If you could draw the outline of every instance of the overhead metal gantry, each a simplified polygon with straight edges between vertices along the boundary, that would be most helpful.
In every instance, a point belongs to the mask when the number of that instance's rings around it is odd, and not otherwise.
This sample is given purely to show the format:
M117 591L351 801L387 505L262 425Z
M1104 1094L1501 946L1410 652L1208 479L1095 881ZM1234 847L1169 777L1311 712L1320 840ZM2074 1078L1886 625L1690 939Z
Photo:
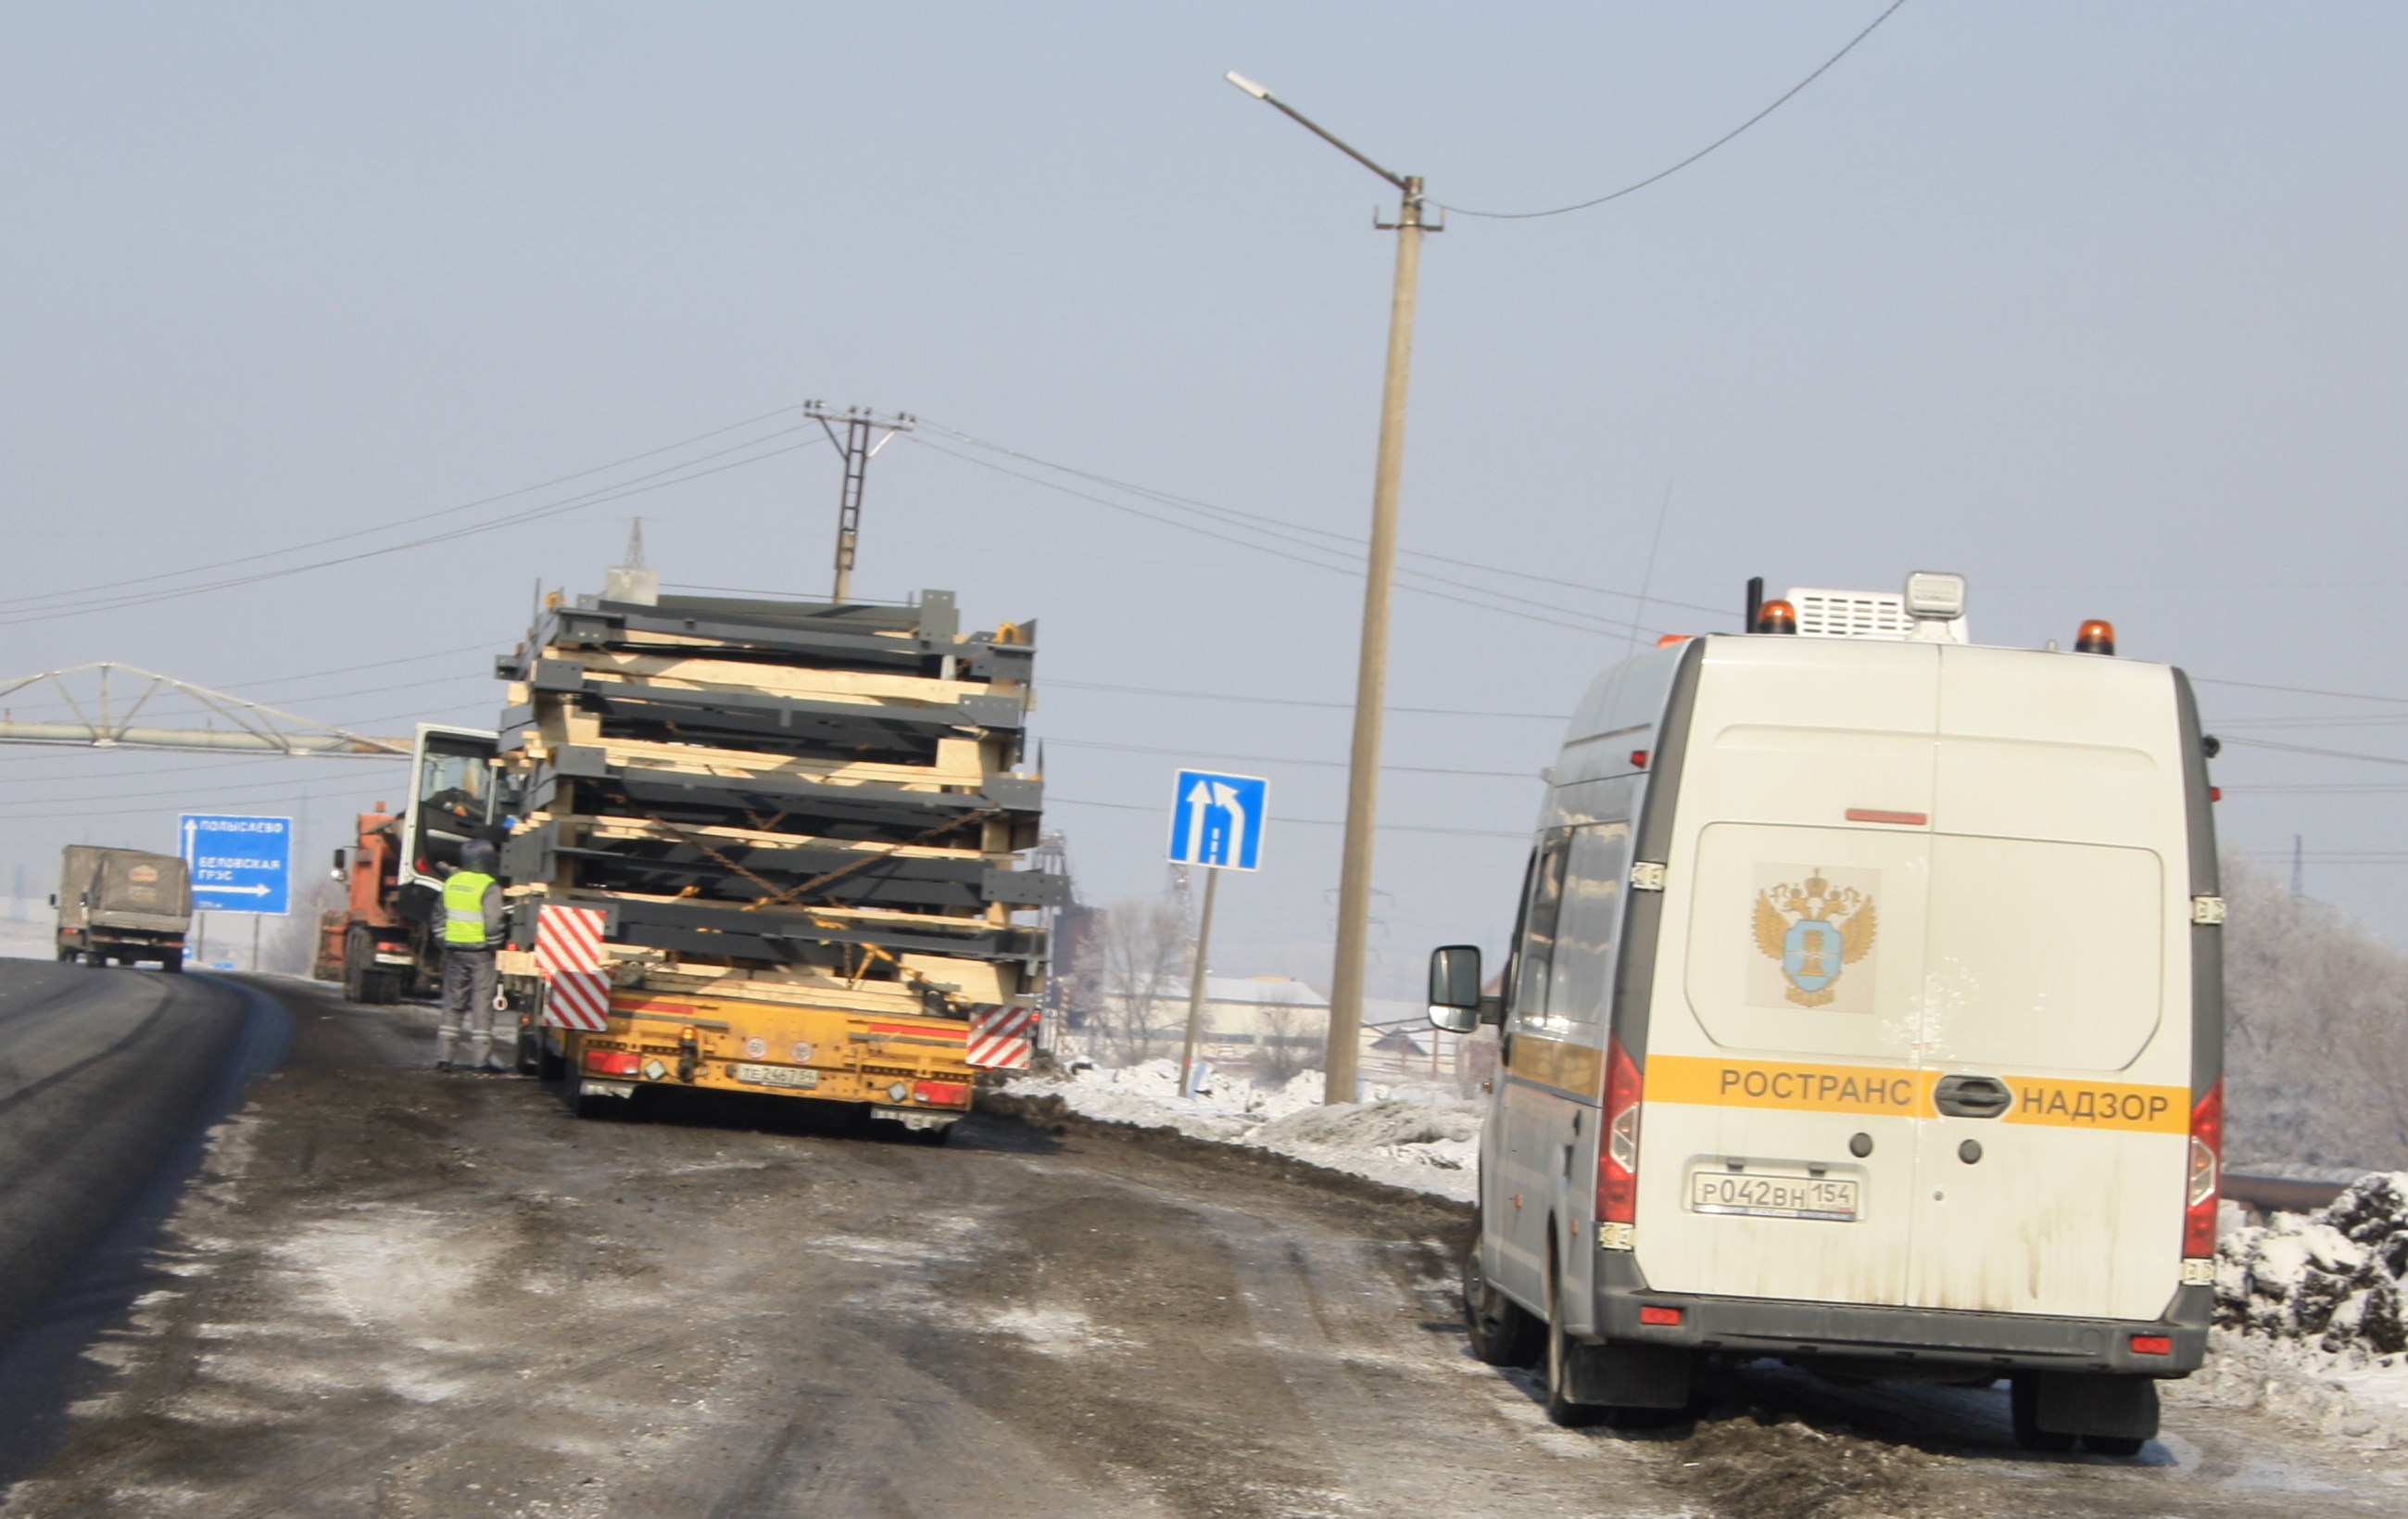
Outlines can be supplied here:
M317 758L408 759L413 740L366 735L127 664L101 661L0 681L0 743L93 748L136 748L194 752L232 751ZM16 717L13 703L37 702L36 710L49 711L64 704L73 721L36 721ZM198 719L198 728L136 723L147 708L187 722Z

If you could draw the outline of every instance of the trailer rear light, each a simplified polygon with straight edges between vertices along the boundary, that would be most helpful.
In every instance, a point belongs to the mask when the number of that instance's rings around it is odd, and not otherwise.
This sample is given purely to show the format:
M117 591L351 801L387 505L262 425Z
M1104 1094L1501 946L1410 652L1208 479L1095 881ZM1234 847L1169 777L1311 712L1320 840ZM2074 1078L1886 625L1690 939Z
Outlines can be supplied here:
M1636 1171L1642 1092L1642 1075L1616 1036L1609 1039L1604 1100L1607 1122L1598 1158L1596 1194L1597 1217L1600 1222L1631 1224L1635 1219Z
M925 1104L959 1107L968 1105L971 1090L968 1084L923 1081L914 1085L913 1093L919 1102Z
M2080 653L2112 656L2115 653L2115 635L2113 624L2103 619L2088 619L2082 624L2078 633L2075 649Z
M2143 1334L2133 1334L2128 1340L2132 1353L2150 1355L2171 1355L2172 1352L2172 1342L2170 1336Z
M2211 1258L2216 1253L2218 1208L2220 1197L2220 1156L2222 1131L2222 1082L2220 1078L2198 1102L2191 1118L2188 1175L2184 1237L2184 1255L2187 1258Z
M634 1051L589 1049L583 1052L582 1062L585 1069L597 1074L618 1077L632 1077L639 1073L640 1056Z
M1644 1305L1640 1309L1639 1317L1641 1325L1677 1326L1682 1323L1683 1310L1676 1307Z

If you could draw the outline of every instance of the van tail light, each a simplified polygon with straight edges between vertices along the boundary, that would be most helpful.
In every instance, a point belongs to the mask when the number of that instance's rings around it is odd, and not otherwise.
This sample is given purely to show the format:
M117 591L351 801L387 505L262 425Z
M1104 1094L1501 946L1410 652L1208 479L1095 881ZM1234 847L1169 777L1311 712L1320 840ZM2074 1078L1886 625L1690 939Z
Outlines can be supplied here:
M1607 1052L1604 1101L1606 1126L1600 1142L1596 1195L1597 1219L1601 1223L1630 1223L1634 1222L1642 1085L1641 1073L1617 1038L1610 1038Z
M582 1063L587 1071L608 1076L633 1077L639 1073L640 1059L636 1051L588 1049L583 1052Z
M2128 1341L2131 1352L2136 1354L2156 1355L2171 1355L2172 1352L2172 1341L2170 1336L2148 1334L2132 1334Z
M2196 1104L2190 1124L2188 1173L2183 1253L2187 1258L2207 1258L2215 1255L2217 1240L2217 1215L2220 1197L2220 1158L2222 1133L2222 1081L2220 1078Z

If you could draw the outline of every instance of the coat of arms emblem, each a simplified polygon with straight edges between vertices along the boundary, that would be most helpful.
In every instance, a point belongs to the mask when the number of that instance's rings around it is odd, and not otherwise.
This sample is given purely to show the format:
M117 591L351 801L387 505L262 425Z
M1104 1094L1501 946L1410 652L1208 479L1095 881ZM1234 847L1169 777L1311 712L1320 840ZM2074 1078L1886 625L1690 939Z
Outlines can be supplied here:
M1834 885L1816 869L1800 881L1776 885L1758 893L1754 909L1756 941L1760 952L1776 962L1787 983L1786 1000L1802 1007L1820 1007L1831 1004L1838 994L1833 989L1847 967L1862 961L1872 948L1878 925L1872 897L1856 888Z

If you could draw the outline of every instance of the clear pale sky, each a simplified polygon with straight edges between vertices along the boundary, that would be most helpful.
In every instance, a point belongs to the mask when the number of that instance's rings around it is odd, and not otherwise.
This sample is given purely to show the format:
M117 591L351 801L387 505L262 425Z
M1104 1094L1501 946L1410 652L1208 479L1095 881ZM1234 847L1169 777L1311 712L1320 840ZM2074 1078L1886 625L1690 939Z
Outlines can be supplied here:
M1696 151L1789 88L1883 8L1862 3L1664 6L18 6L0 15L0 672L117 658L379 731L495 715L490 657L522 631L533 585L590 591L641 513L652 560L674 584L822 592L838 479L824 446L762 462L472 537L177 599L56 612L228 576L193 567L254 553L272 571L541 505L789 425L774 420L642 464L438 518L438 514L816 398L903 411L1046 459L1283 524L1283 539L988 455L993 462L1256 545L1203 536L902 442L872 466L859 590L958 589L972 618L1039 618L1048 783L1089 901L1154 893L1178 754L1272 777L1270 868L1224 891L1216 970L1326 975L1360 582L1303 546L1365 530L1393 241L1369 225L1383 185L1219 77L1239 68L1458 206L1532 210L1609 191ZM1914 567L1965 571L1977 639L2031 645L2107 615L2130 653L2216 678L2355 696L2202 686L2213 728L2380 761L2233 745L2216 766L2227 840L2283 856L2303 835L2308 888L2400 940L2408 793L2263 788L2408 785L2408 683L2398 668L2408 240L2408 12L2394 5L1993 5L1916 0L1753 132L1662 183L1600 209L1538 222L1455 220L1426 255L1403 516L1417 587L1400 592L1391 702L1402 707L1560 715L1628 635L1641 586L1646 631L1732 627L1736 609L1743 581L1891 588ZM1403 991L1432 942L1501 938L1556 726L1541 719L1398 713L1387 757L1385 782L1374 989ZM399 775L375 765L0 751L0 863L45 892L64 842L166 846L179 807L300 812L314 860Z

